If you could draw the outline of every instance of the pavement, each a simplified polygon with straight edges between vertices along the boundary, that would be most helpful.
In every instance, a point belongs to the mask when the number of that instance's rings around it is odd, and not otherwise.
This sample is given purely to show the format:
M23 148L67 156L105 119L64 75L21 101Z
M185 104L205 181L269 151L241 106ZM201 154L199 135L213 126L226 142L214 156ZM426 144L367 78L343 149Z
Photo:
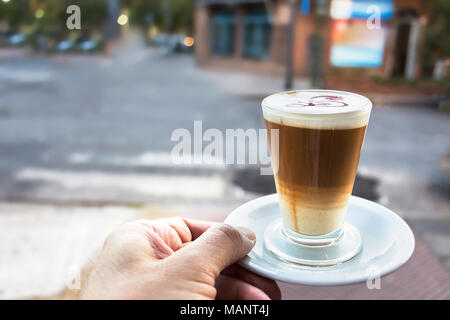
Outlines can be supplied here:
M139 37L131 35L116 47L109 58L98 56L43 56L21 55L0 57L0 209L0 298L23 298L56 296L65 289L77 290L77 281L84 267L93 260L106 235L120 223L141 217L155 218L179 215L220 221L230 210L247 201L274 189L270 176L260 176L254 166L230 165L173 165L170 154L175 144L170 138L175 129L184 128L193 131L194 120L202 120L204 129L215 128L223 132L227 129L264 128L259 102L263 96L282 90L282 79L270 76L254 75L231 71L198 69L191 55L162 56L156 51L146 48ZM445 266L450 270L450 194L448 156L450 152L450 135L449 116L429 107L378 105L373 110L360 161L359 177L368 181L379 202L393 210L408 221ZM307 88L308 82L298 78L296 88ZM255 181L249 186L238 182L240 176L247 181Z

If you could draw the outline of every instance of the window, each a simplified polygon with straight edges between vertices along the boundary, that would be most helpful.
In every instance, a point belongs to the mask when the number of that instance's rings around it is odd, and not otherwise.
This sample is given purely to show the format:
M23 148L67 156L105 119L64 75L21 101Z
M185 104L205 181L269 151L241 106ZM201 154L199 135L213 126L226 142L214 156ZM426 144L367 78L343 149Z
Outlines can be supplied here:
M236 20L234 11L222 11L213 15L211 21L211 50L213 55L218 56L232 56L234 53L235 30L235 26Z
M265 9L261 10L254 10L248 11L244 19L243 53L244 57L254 59L264 59L269 57L270 53L271 24Z

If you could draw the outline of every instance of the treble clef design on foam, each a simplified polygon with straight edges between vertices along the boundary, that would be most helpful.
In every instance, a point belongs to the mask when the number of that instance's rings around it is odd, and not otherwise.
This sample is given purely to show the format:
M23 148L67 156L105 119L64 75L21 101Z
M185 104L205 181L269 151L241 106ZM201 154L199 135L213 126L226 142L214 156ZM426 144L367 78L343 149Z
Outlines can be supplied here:
M295 102L287 105L287 107L344 107L349 105L343 101L343 97L340 96L322 95L320 96L311 97L308 102L300 101Z

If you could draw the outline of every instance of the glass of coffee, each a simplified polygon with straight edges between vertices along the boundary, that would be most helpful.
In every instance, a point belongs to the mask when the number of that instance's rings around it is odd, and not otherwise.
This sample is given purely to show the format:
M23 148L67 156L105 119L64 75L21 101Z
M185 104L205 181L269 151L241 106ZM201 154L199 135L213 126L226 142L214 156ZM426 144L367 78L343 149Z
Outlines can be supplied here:
M271 251L284 259L308 265L329 265L346 261L358 253L361 247L361 239L357 230L352 226L344 223L347 207L347 203L352 191L364 138L372 106L370 100L363 96L348 92L325 90L299 90L278 93L265 98L262 103L263 114L268 132L272 163L282 220L279 226L271 226L265 236L265 243ZM275 133L278 139L272 139Z

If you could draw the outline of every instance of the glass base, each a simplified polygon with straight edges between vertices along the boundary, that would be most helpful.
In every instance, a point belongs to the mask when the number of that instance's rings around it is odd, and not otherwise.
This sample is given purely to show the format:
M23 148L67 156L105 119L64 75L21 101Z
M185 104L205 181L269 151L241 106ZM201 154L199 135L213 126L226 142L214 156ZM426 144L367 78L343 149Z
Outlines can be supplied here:
M310 237L296 234L284 227L281 219L277 219L267 226L264 232L264 243L267 249L281 259L287 261L307 266L322 267L330 266L339 264L349 260L360 252L362 245L361 237L359 231L352 225L345 222L341 229L327 235L319 237Z
M305 245L310 246L324 246L329 245L337 241L342 237L343 233L343 228L339 228L339 229L331 233L325 235L319 236L309 236L301 234L295 232L283 225L282 226L282 231L284 235L296 243Z

